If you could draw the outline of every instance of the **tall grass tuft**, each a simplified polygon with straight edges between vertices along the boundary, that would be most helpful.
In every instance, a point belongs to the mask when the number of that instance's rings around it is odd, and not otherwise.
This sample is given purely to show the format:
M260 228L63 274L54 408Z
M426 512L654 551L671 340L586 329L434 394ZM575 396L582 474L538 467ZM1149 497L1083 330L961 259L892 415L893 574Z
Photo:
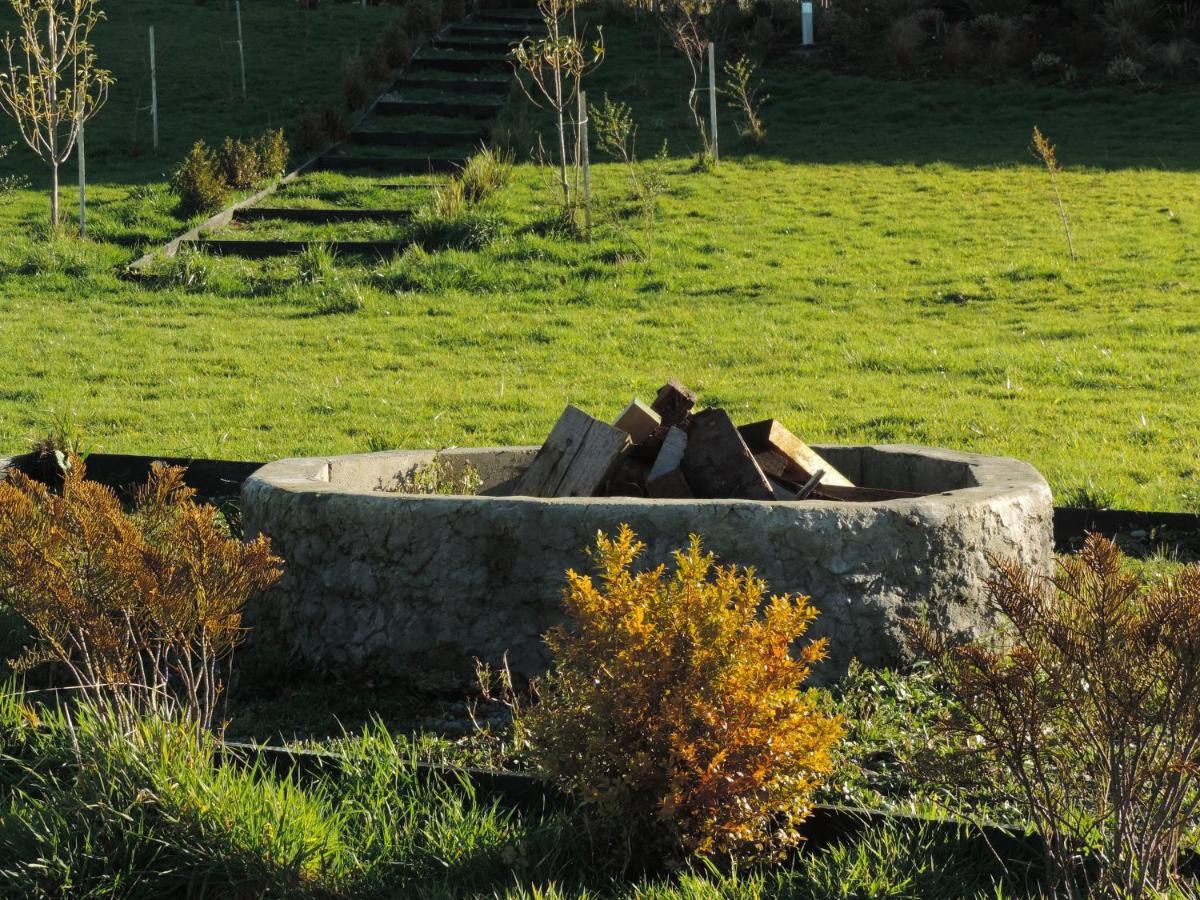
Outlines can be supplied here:
M0 824L0 897L274 896L307 898L489 895L515 878L551 877L563 868L562 850L571 846L571 831L558 816L525 817L476 798L469 784L422 775L417 769L415 748L376 722L361 735L338 743L344 762L338 771L300 779L279 775L260 764L233 756L207 734L200 741L185 722L149 717L122 724L97 707L82 703L70 711L37 706L16 687L0 685Z

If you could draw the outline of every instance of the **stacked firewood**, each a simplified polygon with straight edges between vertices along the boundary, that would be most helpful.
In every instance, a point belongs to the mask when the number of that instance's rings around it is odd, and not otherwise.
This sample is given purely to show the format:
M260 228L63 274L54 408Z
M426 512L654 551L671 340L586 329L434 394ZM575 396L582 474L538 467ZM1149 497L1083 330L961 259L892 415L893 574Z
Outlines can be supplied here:
M858 502L886 500L915 495L906 492L857 486L775 419L736 426L724 409L697 407L697 394L673 379L663 386L649 405L635 398L612 424L596 419L574 406L568 406L513 491L515 495L546 497L628 496L665 499L718 498L797 501L811 499Z

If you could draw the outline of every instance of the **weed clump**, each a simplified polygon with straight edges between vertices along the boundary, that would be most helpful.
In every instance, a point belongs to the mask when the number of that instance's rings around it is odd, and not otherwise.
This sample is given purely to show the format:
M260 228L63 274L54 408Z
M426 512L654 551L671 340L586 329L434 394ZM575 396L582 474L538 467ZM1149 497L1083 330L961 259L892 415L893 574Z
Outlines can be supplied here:
M438 452L431 461L411 467L398 481L393 490L399 493L472 496L477 494L484 483L477 467L469 460L457 466L447 458L444 453Z
M232 190L217 156L202 139L196 142L172 177L171 186L180 199L179 208L182 215L186 217L217 211L224 206Z
M765 857L801 841L800 825L811 812L814 791L831 768L831 750L843 731L841 721L821 711L815 692L800 689L814 665L825 656L824 640L809 641L794 658L790 650L818 614L806 597L774 596L765 602L766 586L752 571L717 565L694 535L688 548L675 552L675 570L669 577L664 566L636 573L632 566L644 547L626 525L614 539L600 534L592 554L600 582L571 570L563 598L570 623L545 635L555 661L534 705L517 713L515 723L535 763L574 793L603 820L657 845L668 855L686 857L736 852Z

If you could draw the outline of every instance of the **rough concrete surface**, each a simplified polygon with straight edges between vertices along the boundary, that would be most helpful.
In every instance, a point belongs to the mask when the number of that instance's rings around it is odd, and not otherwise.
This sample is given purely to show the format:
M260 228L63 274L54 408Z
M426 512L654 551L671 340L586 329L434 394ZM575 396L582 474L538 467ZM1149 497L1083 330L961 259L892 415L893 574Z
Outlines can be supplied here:
M773 592L809 594L821 613L810 634L829 637L829 656L814 680L827 683L842 673L853 656L872 666L908 662L899 622L919 616L958 635L976 634L990 625L984 585L991 553L1046 569L1053 563L1051 490L1036 469L1016 460L904 445L814 448L858 485L931 492L919 498L868 503L610 498L539 499L504 495L537 448L460 449L445 452L455 466L471 460L484 479L483 496L421 496L387 492L408 470L433 458L433 451L391 452L356 456L281 460L263 467L244 484L242 498L247 535L267 534L286 563L286 576L250 610L250 651L285 652L305 665L410 679L428 688L456 688L470 683L477 657L495 665L506 655L515 674L534 675L549 663L540 635L561 619L561 594L566 568L587 569L586 550L600 529L611 533L627 522L647 545L645 564L663 562L695 532L720 561L754 566Z

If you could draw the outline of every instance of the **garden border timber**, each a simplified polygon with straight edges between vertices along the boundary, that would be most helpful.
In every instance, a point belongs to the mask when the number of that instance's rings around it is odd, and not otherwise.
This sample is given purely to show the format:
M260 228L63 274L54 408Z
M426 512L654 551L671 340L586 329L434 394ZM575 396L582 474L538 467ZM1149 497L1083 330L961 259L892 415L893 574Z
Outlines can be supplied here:
M145 275L148 267L159 258L171 258L177 255L182 244L198 241L204 232L223 227L231 223L239 210L256 204L316 168L328 153L343 142L339 140L326 145L296 168L250 196L236 202L162 245L144 254L120 270L120 276L134 281ZM459 22L444 24L437 32L427 37L413 49L413 55L408 64L394 69L387 81L393 86L400 73L406 71L421 48L437 40L441 35ZM381 97L390 92L390 88L375 96L371 103L357 114L349 130L357 129L374 111ZM460 21L471 21L473 14Z
M267 463L199 458L95 453L86 457L89 477L118 489L125 489L145 482L153 462L186 467L185 481L204 496L229 496L239 493L241 486L248 477ZM1155 511L1149 510L1095 509L1055 506L1053 521L1055 550L1059 552L1070 550L1072 543L1091 531L1108 536L1136 529L1151 531L1159 528L1182 532L1200 532L1200 514ZM29 454L18 454L0 458L0 481L6 468L14 465L20 470L23 461L30 459Z
M930 827L948 839L958 837L970 841L975 851L1008 866L1019 865L1027 874L1042 865L1043 854L1041 834L1018 825L954 817L934 818L874 808L814 803L811 817L803 823L804 843L793 853L804 853L861 833L864 829L887 822ZM468 787L478 801L501 803L525 812L566 811L576 802L555 785L530 773L417 762L415 766L418 777L426 781L439 780L443 785ZM221 745L221 758L240 765L259 765L281 776L314 777L331 772L335 777L345 757L329 751L239 742L226 742ZM1183 874L1200 875L1200 850L1180 848L1178 865Z
M1040 836L1015 825L950 817L939 819L877 809L829 804L814 804L811 817L801 826L806 838L797 852L809 851L861 833L866 828L887 822L928 826L948 837L965 837L977 852L1030 870L1041 862ZM465 787L481 803L499 803L528 813L567 811L576 805L573 799L553 784L533 774L480 767L467 767L419 762L415 764L417 777L426 783L436 781L451 787ZM222 758L237 765L258 765L279 775L313 779L327 774L337 778L345 757L329 751L240 742L222 743ZM1184 856L1186 866L1198 865L1195 853Z

